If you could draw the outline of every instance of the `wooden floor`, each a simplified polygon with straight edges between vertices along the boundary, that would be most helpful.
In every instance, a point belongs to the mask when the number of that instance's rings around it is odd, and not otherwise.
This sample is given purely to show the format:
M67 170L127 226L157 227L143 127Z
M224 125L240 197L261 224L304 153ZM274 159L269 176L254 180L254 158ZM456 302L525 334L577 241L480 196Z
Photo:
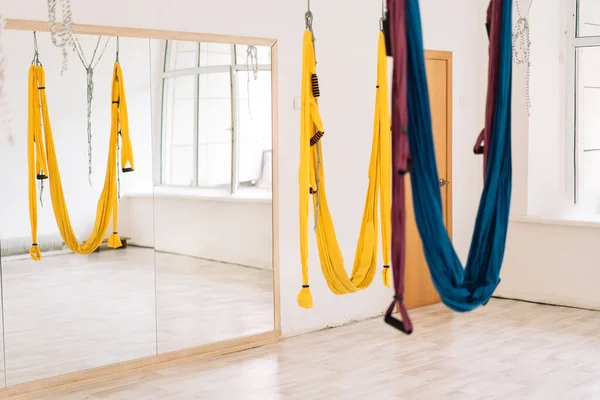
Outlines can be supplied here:
M439 304L412 311L416 329L412 336L404 336L386 325L379 318L284 340L276 344L208 361L192 363L90 387L75 393L61 393L44 399L258 399L262 400L293 399L425 399L430 400L527 399L554 400L600 399L600 312L596 312L493 299L487 306L468 314L454 314Z
M28 259L16 260L4 259L2 263L6 367L6 382L11 385L152 355L227 339L273 330L272 272L175 255L160 253L147 249L130 247L117 251L107 250L87 256L70 254L44 257L40 263Z
M162 353L274 330L273 279L272 270L264 270L163 253L155 253L156 269L158 329L158 352Z

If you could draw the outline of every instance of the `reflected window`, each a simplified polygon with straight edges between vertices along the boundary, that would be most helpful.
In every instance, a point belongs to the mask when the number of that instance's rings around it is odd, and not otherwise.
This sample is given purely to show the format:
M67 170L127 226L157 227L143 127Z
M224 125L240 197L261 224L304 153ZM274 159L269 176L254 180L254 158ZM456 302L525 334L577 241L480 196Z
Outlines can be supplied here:
M233 194L240 191L270 191L271 183L272 118L271 113L271 47L207 43L167 41L162 76L162 108L160 176L160 185L220 189L224 193Z
M572 180L573 184L573 202L585 213L591 213L600 214L600 186L598 176L600 169L600 118L597 111L600 106L600 77L597 72L600 68L600 3L596 0L570 0L571 6L576 7L576 26L569 25L567 43L567 49L569 75L567 81L568 98L566 100L568 124L572 124L573 130L572 164L573 168Z
M600 2L597 0L578 0L577 5L577 26L576 33L577 37L589 37L600 36Z
M577 116L576 131L578 159L578 183L580 190L579 202L583 203L600 210L600 186L598 178L598 171L600 171L600 116L598 112L600 105L600 78L597 72L600 68L600 47L582 47L577 49L576 56L577 73L576 78L576 110Z

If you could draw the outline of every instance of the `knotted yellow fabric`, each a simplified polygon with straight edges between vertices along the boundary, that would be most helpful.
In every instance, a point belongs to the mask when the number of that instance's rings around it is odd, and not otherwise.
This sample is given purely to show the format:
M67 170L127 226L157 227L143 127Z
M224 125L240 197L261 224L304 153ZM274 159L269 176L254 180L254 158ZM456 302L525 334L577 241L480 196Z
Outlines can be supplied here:
M127 108L122 69L116 62L113 68L111 125L107 166L103 190L97 204L96 218L93 230L86 242L80 244L72 228L63 191L47 104L45 88L45 73L42 65L31 65L29 72L28 162L29 182L29 201L32 242L30 253L33 260L41 260L41 255L37 242L37 201L36 180L48 178L54 215L61 235L68 248L79 254L90 254L99 247L105 237L112 217L113 231L108 240L108 246L114 248L120 247L121 243L118 232L117 168L116 166L119 135L121 136L122 148L121 158L124 172L134 171L133 154L129 131Z
M315 53L312 33L308 29L304 32L301 104L301 127L299 181L299 194L300 242L303 285L298 297L298 303L301 307L308 308L312 307L312 296L309 288L308 271L308 196L312 195L319 255L323 273L330 290L336 294L345 294L355 292L369 286L375 277L378 251L378 201L381 201L382 240L383 262L384 260L383 279L385 286L390 286L390 274L389 267L391 232L391 124L388 95L387 60L384 35L380 31L378 46L377 79L376 100L373 137L369 169L369 181L360 233L353 266L352 275L348 277L328 206L325 187L323 152L320 139L325 135L316 97L320 96L316 72Z

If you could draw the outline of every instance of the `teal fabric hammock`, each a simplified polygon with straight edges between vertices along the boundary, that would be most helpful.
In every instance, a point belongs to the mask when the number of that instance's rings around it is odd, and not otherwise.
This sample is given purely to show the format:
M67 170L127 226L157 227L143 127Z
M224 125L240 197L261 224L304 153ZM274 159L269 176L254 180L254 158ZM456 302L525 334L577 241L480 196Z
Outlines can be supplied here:
M484 153L485 180L466 267L462 266L450 240L443 221L442 202L437 170L423 46L421 21L418 0L388 0L391 16L391 43L401 43L393 47L392 52L395 64L402 51L406 54L405 75L406 88L403 94L401 89L394 96L393 112L402 113L402 94L406 95L407 118L397 117L407 129L409 153L406 149L394 147L395 155L407 155L400 165L413 166L410 171L415 217L433 282L444 304L458 312L470 311L487 302L497 287L505 248L512 186L511 141L512 16L512 0L491 0L488 12L488 32L490 39L490 58L485 129L479 137L476 152ZM397 265L393 265L396 294L394 303L400 303L403 321L392 320L390 312L385 321L408 334L412 331L412 326L403 305L404 276L401 256ZM404 214L393 216L393 235L403 230ZM406 146L406 141L398 140L399 146ZM405 33L405 43L397 39ZM398 26L406 26L398 34ZM399 169L398 173L403 174L408 171ZM392 238L393 245L400 242ZM394 204L402 199L394 198Z

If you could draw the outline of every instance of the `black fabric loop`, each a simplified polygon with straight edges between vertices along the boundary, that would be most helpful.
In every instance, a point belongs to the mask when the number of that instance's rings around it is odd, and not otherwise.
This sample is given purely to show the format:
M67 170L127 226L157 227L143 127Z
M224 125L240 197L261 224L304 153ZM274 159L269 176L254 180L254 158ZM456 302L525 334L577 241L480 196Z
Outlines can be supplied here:
M32 243L32 246L38 246L38 243Z
M412 333L412 329L408 330L404 325L403 321L396 319L390 315L386 315L384 318L385 323L400 331L405 334L409 335Z
M324 132L318 131L310 140L310 146L313 146L317 144L320 139L324 136Z
M40 90L44 90L47 88L44 86L40 87L37 88Z
M312 196L312 194L316 194L317 192L317 190L315 190L311 187L309 187L309 192Z
M320 97L320 92L317 74L312 74L311 79L313 96L316 98Z
M308 288L311 286L309 285L302 285L302 288Z
M386 10L385 17L382 22L382 28L384 35L385 42L386 48L386 53L388 57L392 57L393 56L392 51L391 40L390 29L389 12L387 11Z

